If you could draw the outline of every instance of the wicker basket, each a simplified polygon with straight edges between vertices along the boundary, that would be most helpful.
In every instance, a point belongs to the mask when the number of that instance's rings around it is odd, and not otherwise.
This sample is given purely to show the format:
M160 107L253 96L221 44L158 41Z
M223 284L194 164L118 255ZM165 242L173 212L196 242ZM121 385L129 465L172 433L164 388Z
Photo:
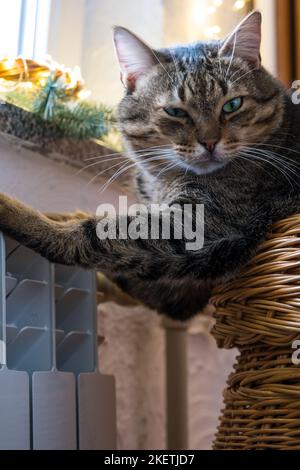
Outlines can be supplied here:
M218 287L214 292L211 302L216 308L216 323L212 332L219 347L226 348L237 347L240 352L232 374L228 377L227 388L224 392L224 405L214 443L214 449L238 449L242 450L269 449L293 450L300 449L300 367L293 363L292 356L295 351L292 346L295 340L300 340L300 215L288 218L274 225L271 233L256 256L242 273L238 279Z

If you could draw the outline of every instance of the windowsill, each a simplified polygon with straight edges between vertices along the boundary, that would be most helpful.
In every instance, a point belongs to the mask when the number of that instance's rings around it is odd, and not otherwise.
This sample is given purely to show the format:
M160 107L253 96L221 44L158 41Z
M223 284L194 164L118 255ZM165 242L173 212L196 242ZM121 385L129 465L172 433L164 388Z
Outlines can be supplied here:
M35 115L8 103L5 103L0 106L0 132L5 139L10 141L15 146L29 149L55 161L67 164L77 168L82 168L86 172L96 176L100 171L106 175L109 175L109 168L114 165L113 159L116 158L116 162L119 163L118 154L113 155L114 151L101 145L97 141L69 138L65 137L61 129ZM124 177L118 179L118 185L128 190L128 182L131 180L130 175L128 171ZM90 165L98 160L93 157L104 157L110 154L110 158L99 159L99 164Z

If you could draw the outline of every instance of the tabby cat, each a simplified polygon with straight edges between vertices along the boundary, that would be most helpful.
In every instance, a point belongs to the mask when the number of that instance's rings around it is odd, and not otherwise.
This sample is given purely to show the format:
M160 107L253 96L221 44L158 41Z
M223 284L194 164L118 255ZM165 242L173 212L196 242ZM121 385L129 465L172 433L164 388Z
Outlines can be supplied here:
M187 319L199 311L207 302L210 290L215 284L236 275L253 255L274 221L300 210L299 175L298 166L300 162L300 108L293 104L290 96L279 82L262 67L260 58L261 14L256 11L249 14L225 40L195 43L166 49L154 50L127 29L120 27L114 28L114 40L126 94L119 105L118 118L126 153L136 164L136 185L141 201L149 203L205 204L205 238L203 248L196 251L186 251L185 240L170 239L100 240L96 233L97 217L79 214L48 217L5 195L0 196L0 229L53 262L98 269L103 272L125 291L149 306L176 319Z

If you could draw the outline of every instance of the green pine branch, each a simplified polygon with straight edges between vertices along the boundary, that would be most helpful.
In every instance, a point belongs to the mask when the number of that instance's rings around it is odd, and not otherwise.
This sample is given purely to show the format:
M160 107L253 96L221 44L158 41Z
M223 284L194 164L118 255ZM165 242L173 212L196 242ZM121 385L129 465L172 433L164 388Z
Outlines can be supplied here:
M37 94L33 104L33 112L37 113L46 120L52 120L55 112L55 108L62 103L68 101L69 97L67 93L67 89L65 83L52 72L47 79L46 83L40 90Z
M54 109L54 112L51 121L61 128L66 136L75 138L86 139L92 138L95 139L101 139L108 134L108 133L115 124L111 110L103 106L98 106L82 101L83 102L78 102L71 107L71 106L64 104L57 105Z
M71 98L63 81L55 76L55 74L51 74L48 78L45 85L39 89L17 89L5 94L4 99L12 104L23 108L38 115L42 118L57 125L63 132L66 137L85 139L96 139L105 142L105 138L109 139L117 133L114 116L112 110L108 107L104 105L97 105L83 101L75 101L73 97ZM117 138L112 140L116 140L118 147L120 142Z

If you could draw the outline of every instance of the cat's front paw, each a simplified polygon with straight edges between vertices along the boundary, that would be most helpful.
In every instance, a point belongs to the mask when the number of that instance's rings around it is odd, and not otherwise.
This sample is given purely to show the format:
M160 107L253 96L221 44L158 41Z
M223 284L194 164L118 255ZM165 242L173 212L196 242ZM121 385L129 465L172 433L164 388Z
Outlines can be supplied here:
M24 226L28 229L30 229L31 216L35 211L30 208L18 200L11 197L3 193L0 193L0 230L9 234L13 234L21 230Z

